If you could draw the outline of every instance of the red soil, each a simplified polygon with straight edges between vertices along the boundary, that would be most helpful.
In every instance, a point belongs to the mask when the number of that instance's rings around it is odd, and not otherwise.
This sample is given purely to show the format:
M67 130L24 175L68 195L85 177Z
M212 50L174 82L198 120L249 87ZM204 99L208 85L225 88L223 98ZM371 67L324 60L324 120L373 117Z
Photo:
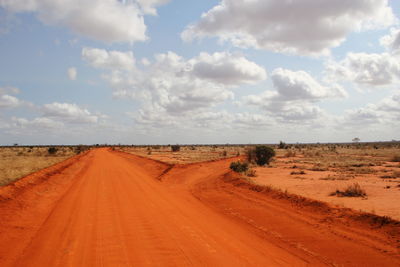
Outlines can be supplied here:
M363 222L352 222L349 210L346 215L318 204L310 205L304 201L295 201L265 192L227 173L231 159L212 162L172 166L128 154L98 149L22 179L15 184L0 188L0 266L135 266L150 265L183 266L189 265L204 266L303 266L307 265L368 266L400 266L398 244L399 236L397 223L392 222L380 227Z

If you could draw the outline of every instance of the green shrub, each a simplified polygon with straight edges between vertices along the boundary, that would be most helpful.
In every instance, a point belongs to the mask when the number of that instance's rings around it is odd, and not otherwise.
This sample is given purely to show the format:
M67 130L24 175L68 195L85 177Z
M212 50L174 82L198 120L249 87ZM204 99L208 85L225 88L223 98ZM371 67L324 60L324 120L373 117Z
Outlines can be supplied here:
M249 168L249 164L246 162L236 161L238 162L232 162L230 165L230 169L231 169L236 172L241 173L246 172Z
M264 145L260 145L250 149L247 152L247 157L249 162L255 162L257 165L262 166L270 163L271 159L275 156L275 152L273 148Z

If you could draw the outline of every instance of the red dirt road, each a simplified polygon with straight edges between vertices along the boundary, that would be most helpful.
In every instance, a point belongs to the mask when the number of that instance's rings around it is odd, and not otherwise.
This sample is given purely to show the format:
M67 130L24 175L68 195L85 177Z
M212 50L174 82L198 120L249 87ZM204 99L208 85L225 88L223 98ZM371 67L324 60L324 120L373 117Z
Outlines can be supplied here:
M223 176L228 170L229 160L170 167L164 164L127 154L101 149L97 149L75 159L59 171L26 177L13 185L0 189L0 266L190 266L324 266L400 266L399 251L395 244L381 232L323 221L324 216L299 210L291 205L223 180Z

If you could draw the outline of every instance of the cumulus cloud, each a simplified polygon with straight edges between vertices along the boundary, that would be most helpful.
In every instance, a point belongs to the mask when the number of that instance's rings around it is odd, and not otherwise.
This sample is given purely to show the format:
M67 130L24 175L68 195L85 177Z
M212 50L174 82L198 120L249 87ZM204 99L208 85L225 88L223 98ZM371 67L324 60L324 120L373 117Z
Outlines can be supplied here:
M68 67L67 74L69 79L72 80L76 80L77 76L77 69L74 67L70 67L69 69Z
M12 123L13 127L18 128L26 129L27 127L30 131L33 130L38 130L42 131L44 129L59 129L65 126L62 122L56 121L52 119L44 117L40 117L30 120L23 118L13 117L12 119Z
M371 105L364 108L346 110L342 119L342 123L346 126L350 126L352 127L355 125L367 125L379 123L381 122L382 118L373 105Z
M321 84L305 71L295 71L279 68L273 71L271 75L274 91L266 91L259 95L249 95L244 98L245 102L250 105L256 106L266 111L270 114L277 117L282 121L291 122L313 120L319 119L325 115L324 111L313 103L323 99L340 98L347 97L347 92L341 86L334 84L329 86Z
M303 100L310 100L327 98L334 97L346 97L347 95L346 91L343 88L336 84L329 86L323 86L318 82L310 75L304 71L293 71L285 69L279 68L274 70L271 76L274 88L277 90L278 96L280 99L287 100L294 100L298 99Z
M104 69L123 70L128 70L132 69L135 65L135 59L132 52L128 51L127 52L115 51L108 51L103 49L91 48L82 48L82 58L86 61L92 66L96 68Z
M64 26L81 35L97 40L103 41L108 43L121 42L127 42L132 43L138 41L144 41L147 39L146 32L146 26L144 22L143 13L150 14L156 14L155 6L167 2L163 0L126 0L122 1L112 0L70 0L64 1L42 0L0 0L0 6L13 13L28 12L32 12L36 14L39 19L46 24Z
M267 112L268 115L273 117L282 123L301 123L303 124L309 122L309 123L317 121L323 119L326 115L325 111L318 106L311 102L307 101L280 101L275 98L251 95L245 98L247 104L255 106Z
M83 58L88 61L91 66L107 68L111 71L103 75L114 90L114 96L121 98L131 98L141 101L143 105L157 111L161 110L171 114L179 114L199 109L212 107L234 97L233 92L229 89L244 84L252 84L266 79L266 72L264 68L248 60L244 56L225 52L212 54L202 53L198 56L190 59L186 59L172 52L157 54L152 62L147 59L143 70L134 64L133 55L120 54L129 60L124 60L125 64L119 63L123 60L111 60L111 55L122 52L94 49L84 49L82 53Z
M233 115L232 121L231 123L233 127L252 128L252 127L259 128L275 125L276 124L275 120L271 117L263 114L257 114L246 112L242 113L237 113Z
M383 36L380 40L380 44L383 46L392 53L398 55L400 54L400 29L392 28L391 27L390 34Z
M6 95L0 95L0 108L13 108L18 107L21 103L21 101L17 98L13 96L5 94Z
M276 125L276 121L269 116L262 114L255 114L247 112L240 112L236 113L228 112L225 110L220 111L214 110L209 110L191 111L180 116L175 116L174 114L170 114L161 109L157 110L153 109L149 109L145 110L141 109L136 113L130 113L129 116L134 119L137 125L149 129L165 128L174 129L197 129L213 131L231 129L244 129L255 128L260 129L274 125Z
M396 92L396 94L386 97L375 104L368 104L364 107L346 110L343 116L339 119L339 123L351 128L355 125L364 126L373 125L377 126L381 125L387 126L393 124L398 125L398 120L400 116L400 94Z
M22 101L17 98L18 97L12 96L19 93L19 89L15 87L0 87L0 108L15 108L23 104L23 101Z
M255 63L248 60L244 57L239 55L233 55L227 52L225 52L210 54L204 52L189 62L192 66L194 76L225 84L252 83L265 80L267 76L265 69Z
M180 36L187 41L197 38L201 38L209 36L217 36L222 41L230 41L233 45L241 47L250 47L278 52L311 55L328 54L330 48L338 46L343 42L348 34L352 32L374 28L387 27L393 24L396 20L394 15L386 0L355 0L351 1L343 0L324 0L316 1L312 0L292 1L257 0L222 0L220 4L203 14L199 22L188 26Z
M389 85L400 78L400 61L388 53L377 54L357 53L348 53L345 59L339 62L331 61L326 64L327 79L333 81L348 80L360 85L376 86Z
M157 11L155 7L166 3L170 1L168 0L137 0L137 1L141 7L144 12L144 13L152 15L157 15Z
M74 123L97 123L99 118L98 116L92 114L86 109L82 108L75 104L54 102L50 104L45 104L41 109L44 115L44 117L52 119L56 119L60 121L64 121Z

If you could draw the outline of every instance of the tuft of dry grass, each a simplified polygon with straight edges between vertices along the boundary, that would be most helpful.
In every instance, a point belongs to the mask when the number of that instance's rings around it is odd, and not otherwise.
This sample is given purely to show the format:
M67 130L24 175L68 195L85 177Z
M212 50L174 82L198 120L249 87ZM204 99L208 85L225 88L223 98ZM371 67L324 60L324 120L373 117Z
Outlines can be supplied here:
M327 171L328 169L327 167L323 166L319 165L321 164L317 164L315 165L311 168L308 170L313 171Z
M392 162L400 162L400 155L395 155L389 160Z
M302 170L300 171L293 171L289 174L292 175L305 175L306 173Z
M336 175L329 175L326 177L319 178L319 180L335 181L336 180L340 181L343 180L347 180L354 179L354 176L348 176L343 174L340 174Z
M292 150L287 150L287 151L284 156L285 157L296 157L296 151Z
M392 174L387 174L380 176L381 178L386 179L395 179L400 178L400 171L393 171Z
M254 177L258 176L256 174L256 170L255 170L251 168L250 168L245 172L246 176L250 177Z
M366 197L367 195L366 191L363 189L361 187L358 183L353 183L355 184L350 185L343 191L337 189L337 190L329 194L330 196L349 197Z

